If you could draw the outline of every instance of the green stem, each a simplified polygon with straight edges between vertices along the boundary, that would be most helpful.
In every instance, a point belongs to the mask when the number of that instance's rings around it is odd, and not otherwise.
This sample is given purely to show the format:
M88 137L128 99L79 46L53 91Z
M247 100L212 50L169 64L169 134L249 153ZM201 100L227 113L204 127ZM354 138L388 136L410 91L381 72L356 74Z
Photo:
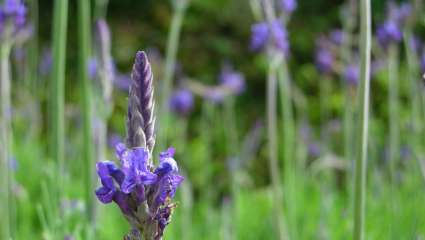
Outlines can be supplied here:
M343 119L344 119L344 154L346 161L351 162L353 159L353 144L356 142L354 138L354 134L352 130L353 118L355 101L352 100L354 95L355 90L348 84L342 81L345 93L345 107ZM349 9L348 13L349 15L348 17L344 16L342 18L345 36L343 44L341 46L341 55L345 64L350 64L352 60L352 34L356 24L356 1L350 0L348 4ZM353 173L350 171L350 175Z
M239 148L239 144L237 127L236 122L237 124L235 113L235 99L231 96L230 96L225 99L224 106L224 120L225 120L227 124L223 125L225 127L225 131L227 136L228 145L227 143L228 149L228 156L226 157L233 157L236 155Z
M9 239L11 236L10 207L11 203L10 198L11 198L10 191L11 190L10 183L9 160L10 156L11 118L11 99L10 92L11 88L10 84L10 67L9 62L10 46L6 43L1 45L0 46L0 57L1 65L0 69L1 73L0 86L0 104L1 109L0 114L0 138L1 136L0 161L1 187L0 191L1 195L1 216L3 216L4 221L1 225L1 233L2 239Z
M284 222L282 216L283 211L281 206L282 202L282 194L279 170L278 158L277 139L277 125L276 102L277 96L276 87L277 83L276 74L276 67L271 61L269 69L267 80L267 116L268 148L269 169L271 177L272 182L273 192L274 213L275 221L278 232L278 239L285 239L286 234L285 233Z
M392 176L394 173L394 168L396 165L399 158L400 149L399 132L399 100L398 67L398 48L395 44L389 47L388 66L388 82L389 92L388 96L389 116L389 158L390 162L391 174Z
M408 63L409 80L410 94L409 93L411 108L412 110L411 115L411 119L412 129L409 135L409 139L411 140L413 153L414 157L419 161L419 167L422 168L421 157L420 158L421 146L421 136L423 136L423 127L421 124L422 120L421 119L421 92L420 72L419 68L418 57L415 51L410 47L409 42L412 37L412 33L410 28L406 30L405 37L405 50Z
M354 210L354 223L353 240L363 240L365 235L364 231L365 213L366 178L367 166L368 131L369 111L370 78L371 37L371 7L370 0L361 0L360 5L361 22L360 23L360 57L361 55L360 64L360 69L361 79L359 89L359 102L360 100L359 122L358 131L361 132L361 137L357 139L359 142L357 146L357 158L355 164Z
M160 140L158 142L161 144L160 149L166 144L168 136L167 137L167 132L169 117L168 104L168 100L171 93L172 87L172 82L174 74L176 62L176 59L182 23L187 5L186 1L181 1L184 3L178 5L175 9L174 14L171 21L171 25L167 43L167 53L165 63L164 78L162 84L161 99L159 112L158 116L160 117L159 131L159 136Z
M26 89L32 98L33 99L41 99L38 66L38 8L38 0L33 0L28 2L28 7L30 11L31 16L31 20L33 28L33 32L28 44L28 48L26 51L28 54L28 65L25 69L25 81L28 88ZM30 124L30 127L28 131L29 139L33 139L35 137L39 137L40 133L40 120L41 116L39 116L38 108L40 108L40 101L34 101L34 104L37 108L31 111L31 116L30 121L34 124Z
M329 100L331 97L331 84L332 78L331 80L330 76L326 76L325 78L321 80L319 84L320 98L320 114L321 132L320 132L323 149L322 153L323 152L327 151L326 147L328 146L327 143L329 143L329 139L326 126L328 119L329 121L328 104Z
M53 40L52 39L53 49L53 63L50 94L51 100L51 127L52 131L51 138L51 158L57 162L58 169L57 173L58 187L57 192L59 197L64 180L63 178L64 164L64 142L65 138L64 109L65 96L64 98L65 84L66 47L67 33L68 1L69 0L55 0L54 4Z
M87 72L88 60L90 57L90 28L91 24L90 17L90 1L84 0L79 0L78 5L79 43L79 78L81 82L82 90L82 102L81 102L83 114L83 159L85 168L85 197L87 209L87 217L89 221L94 221L93 192L94 186L93 167L94 163L93 158L92 127L92 96L91 83L88 77L88 70Z
M280 99L282 115L283 121L282 120L283 141L281 145L283 152L283 175L286 192L285 196L287 196L287 206L291 206L287 210L291 220L289 222L292 235L290 236L296 239L297 230L296 217L296 203L295 196L296 182L295 180L297 171L294 159L295 141L295 124L293 111L291 101L291 87L289 73L285 59L283 59L281 66L278 70Z
M95 6L94 15L95 19L105 18L107 13L108 0L95 0Z

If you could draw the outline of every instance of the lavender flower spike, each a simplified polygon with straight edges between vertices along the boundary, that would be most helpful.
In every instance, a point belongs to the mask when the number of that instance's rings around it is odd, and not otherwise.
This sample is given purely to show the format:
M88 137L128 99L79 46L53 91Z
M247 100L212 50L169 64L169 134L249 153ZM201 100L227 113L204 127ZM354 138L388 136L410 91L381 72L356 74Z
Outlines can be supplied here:
M184 179L178 173L178 165L174 158L175 149L171 148L159 155L159 164L156 168L152 163L152 152L155 140L154 131L154 113L152 74L151 68L145 52L138 51L132 73L132 81L130 87L127 120L127 146L119 142L115 147L116 155L120 162L120 167L116 166L113 162L107 161L97 163L97 172L102 186L96 190L95 194L100 201L105 204L115 202L127 220L131 224L132 230L123 238L127 240L161 240L166 226L170 223L173 210L177 205L171 202L178 187Z
M153 83L153 77L151 67L146 55L143 51L137 52L131 76L132 81L130 86L128 107L127 124L127 143L129 147L145 147L152 153L155 142L154 127L155 123L153 95L154 94Z

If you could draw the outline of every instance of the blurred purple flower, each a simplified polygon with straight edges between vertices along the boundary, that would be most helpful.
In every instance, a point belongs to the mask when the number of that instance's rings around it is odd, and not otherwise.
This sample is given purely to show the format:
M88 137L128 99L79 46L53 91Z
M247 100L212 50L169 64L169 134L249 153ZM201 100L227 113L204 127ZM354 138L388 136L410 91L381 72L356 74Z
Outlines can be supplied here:
M71 235L66 235L64 238L64 240L75 240L75 238Z
M405 3L401 3L398 7L394 2L390 2L389 4L388 15L389 19L391 19L395 21L399 24L402 25L406 23L407 19L412 13L412 6L411 4L406 2Z
M18 62L22 63L26 58L26 53L24 49L24 48L21 47L17 47L13 49L13 53L14 59Z
M347 84L351 86L357 86L359 82L360 75L359 66L356 64L351 64L347 66L346 67L344 71L343 76Z
M266 22L262 22L254 24L251 29L251 50L258 51L264 49L267 43L272 40L275 47L281 51L286 55L290 54L289 53L289 46L288 35L286 30L284 26L280 20L274 20L270 25Z
M44 49L42 55L39 65L39 71L42 76L46 76L50 73L52 66L53 59L52 58L52 54L50 49Z
M378 41L385 49L389 44L393 43L397 43L401 41L402 37L402 33L400 28L395 21L389 20L383 24L379 26L376 33Z
M111 134L108 139L108 146L112 148L113 148L118 144L122 142L122 139L120 135L116 134Z
M388 6L387 17L386 21L382 25L378 26L377 33L376 31L378 41L385 49L388 45L393 43L397 43L401 41L403 36L402 31L403 26L406 22L408 17L412 14L412 6L408 3L404 3L398 6L393 2L389 2Z
M333 43L337 45L341 45L345 40L346 36L346 32L345 34L342 30L339 29L337 29L330 32L329 37L329 38Z
M384 68L384 62L380 59L376 59L371 62L371 69L370 71L371 77L374 77L378 72Z
M421 56L420 63L420 65L422 72L425 72L425 51L424 51Z
M17 160L16 157L13 156L9 158L9 169L13 171L16 171L17 170L19 165Z
M320 156L321 152L320 146L318 144L314 143L310 143L309 145L308 143L308 155L313 158L316 158Z
M203 93L203 97L208 100L214 103L218 103L222 102L227 95L225 91L223 91L223 89L215 87L211 87L213 88L209 88Z
M187 116L191 111L193 107L194 101L193 95L192 92L186 89L179 89L174 92L171 96L169 102L170 109L176 114L180 116Z
M87 68L89 79L93 79L92 80L96 78L98 70L98 63L96 59L96 58L92 57L94 58L90 58L87 64Z
M119 89L124 91L128 91L131 84L131 79L129 75L125 74L118 73L120 74L115 74L114 82L113 82L115 86Z
M219 76L219 81L221 85L228 89L234 94L238 94L242 93L245 89L245 79L243 74L237 71L233 70L233 68L229 65L224 65Z
M409 45L411 49L413 49L414 52L419 52L422 47L422 43L420 39L416 36L412 36L409 40Z
M320 73L324 74L328 74L332 72L335 61L334 56L332 52L326 48L318 48L320 49L316 50L315 59L315 63L317 68Z
M0 4L0 36L3 35L4 26L7 24L12 24L12 33L14 34L20 30L21 30L25 23L26 19L26 11L27 13L26 7L22 1L18 0L5 0L1 6Z
M3 11L5 16L10 18L14 17L15 19L15 23L18 27L24 25L26 18L26 8L23 2L19 0L5 0L3 6Z
M400 148L400 156L402 160L408 160L412 157L412 153L411 148L407 145L405 145Z
M251 49L254 51L258 51L263 49L267 43L267 42L269 38L269 27L267 22L262 22L252 25L251 30Z
M289 53L289 46L288 35L286 29L282 23L281 21L277 20L272 23L272 32L274 39L274 43L277 48L283 52L286 57Z
M280 5L283 12L287 14L291 14L297 7L297 3L296 0L280 0Z

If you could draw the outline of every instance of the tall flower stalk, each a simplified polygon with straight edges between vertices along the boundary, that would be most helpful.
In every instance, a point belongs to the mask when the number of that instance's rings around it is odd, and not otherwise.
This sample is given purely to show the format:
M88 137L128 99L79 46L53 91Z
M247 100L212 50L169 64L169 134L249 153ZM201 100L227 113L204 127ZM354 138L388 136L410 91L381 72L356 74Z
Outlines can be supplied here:
M391 45L388 50L388 86L389 90L388 99L388 107L389 117L388 115L389 123L389 150L390 168L392 181L394 182L394 175L395 167L399 158L400 150L400 141L399 137L400 133L399 126L399 103L398 64L399 51L397 45Z
M86 212L88 222L93 222L94 218L94 210L92 192L93 186L94 186L93 164L92 160L94 151L92 141L92 121L93 117L92 108L92 96L91 83L89 80L87 68L90 55L90 28L91 24L90 17L90 1L80 0L78 3L78 18L79 30L78 34L79 40L79 78L81 82L81 91L83 123L83 163L85 171L84 177L85 187L85 201L87 208Z
M132 229L124 238L128 240L151 240L162 240L165 228L170 222L172 212L177 204L171 202L178 187L184 179L178 173L178 166L173 157L175 150L171 148L161 153L158 166L154 166L152 154L155 143L155 136L154 127L155 123L153 78L150 64L145 53L139 51L136 55L135 63L132 72L132 81L129 93L127 120L127 141L126 145L122 143L116 145L116 155L120 161L121 169L110 161L97 162L97 170L102 186L96 190L96 195L101 202L106 204L114 201L120 208L124 216L130 224Z
M296 8L296 1L281 1L284 15L283 19L277 18L276 17L273 1L265 0L260 3L254 0L251 3L254 13L260 22L253 25L251 31L252 31L251 48L255 50L267 49L267 57L269 61L269 67L267 81L267 115L268 137L269 167L273 190L273 195L274 213L277 232L279 239L286 239L287 235L283 218L281 177L279 169L278 157L277 116L277 86L278 88L277 77L280 76L281 83L280 90L284 86L288 87L285 82L288 78L287 72L281 72L288 69L284 66L283 69L278 68L285 64L284 58L289 54L289 46L288 35L282 21L288 19L288 15ZM290 101L287 94L288 89L281 92L282 109L285 116L289 117L290 106ZM283 154L285 159L290 153L289 145L285 147ZM283 165L283 174L286 174L285 169L289 171L289 166L284 158ZM286 134L291 132L285 130L283 139L289 140ZM288 176L284 176L290 183L292 179Z
M359 142L357 146L357 156L355 164L354 210L354 217L353 240L361 240L365 238L364 222L365 220L366 190L367 157L368 139L369 102L370 84L370 69L371 47L371 5L370 0L361 0L360 5L360 14L361 18L360 27L360 71L361 79L359 89L359 122L358 131L362 133L358 140Z
M355 143L354 136L355 135L352 130L352 126L354 119L354 102L352 101L353 97L353 88L348 84L344 84L345 98L345 107L343 119L344 123L344 154L345 158L348 162L352 161L353 157L353 150L352 144ZM357 2L354 0L349 0L346 7L345 13L342 17L344 30L345 35L344 40L341 46L341 55L345 64L350 64L352 57L352 33L356 25L357 7ZM348 17L344 16L348 13Z
M267 132L268 140L269 168L273 187L275 224L276 224L278 232L278 239L285 239L286 233L285 234L284 222L282 216L283 212L282 205L282 196L281 179L279 171L278 156L277 139L277 115L276 111L277 105L277 66L276 62L271 62L269 68L267 80L267 94L266 92L267 100Z
M10 47L4 44L1 44L0 49L0 60L1 68L0 66L1 76L0 88L1 104L0 120L1 148L0 150L1 154L1 165L0 169L1 173L1 211L4 221L1 225L1 235L3 239L10 239L10 219L9 215L10 195L10 183L9 168L11 128L11 116L10 110L11 110L10 87L10 68L9 63Z
M13 143L12 136L12 127L11 120L12 116L10 63L9 59L12 48L15 42L19 39L19 35L25 31L26 15L27 10L24 4L19 0L9 0L0 3L0 147L0 188L0 212L3 216L4 222L0 228L0 236L5 239L10 239L15 238L15 210L14 199L12 199L12 183L14 178L13 173L10 169L11 153Z
M58 186L62 186L63 182L64 158L65 124L64 123L64 105L65 99L64 95L65 87L65 76L66 54L67 27L68 13L68 0L57 0L54 2L53 25L53 62L50 89L50 97L51 127L50 150L51 154L51 158L57 162L58 170L57 174L58 182ZM57 189L59 196L60 194L60 188Z
M96 37L95 45L97 46L96 51L96 56L95 60L96 64L96 80L92 86L96 86L93 90L93 105L97 108L92 109L93 113L92 123L93 123L92 135L94 144L94 157L98 160L106 160L107 132L107 123L112 111L113 106L112 95L112 88L114 76L114 71L113 60L111 54L111 37L109 27L104 19L100 19L96 21L95 27ZM96 221L96 208L94 205L94 221Z
M168 137L167 130L169 122L168 101L171 93L173 76L175 71L176 59L179 42L180 34L185 12L188 6L190 0L172 0L174 10L167 42L167 50L166 54L164 76L162 84L161 95L161 99L159 111L159 138L162 140L160 144L166 144Z
M174 113L175 117L174 122L176 124L175 131L175 135L180 142L179 147L182 156L190 161L190 155L187 148L188 144L188 134L189 116L193 109L194 105L194 98L192 92L184 88L182 88L174 91L169 100L169 104L170 110ZM180 225L181 239L190 239L191 233L186 229L190 229L192 225L192 212L193 198L192 187L190 181L186 180L181 184L181 195L180 193L181 204Z
M417 160L418 158L420 168L423 169L423 163L420 162L421 140L421 136L423 136L423 130L424 128L421 124L421 99L420 72L418 58L419 57L417 53L411 44L414 37L412 34L410 27L406 31L404 40L405 44L405 48L406 56L408 64L409 80L409 94L411 98L411 102L412 114L411 112L412 120L411 122L412 126L411 132L412 136L411 138L413 149L413 154Z

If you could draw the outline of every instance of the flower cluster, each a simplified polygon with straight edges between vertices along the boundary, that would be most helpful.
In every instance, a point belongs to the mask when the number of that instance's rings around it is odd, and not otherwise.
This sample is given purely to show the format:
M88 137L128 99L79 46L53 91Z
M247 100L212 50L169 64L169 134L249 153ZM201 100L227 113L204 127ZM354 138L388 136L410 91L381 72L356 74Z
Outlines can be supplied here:
M117 167L114 162L108 161L98 162L96 166L98 175L102 184L102 186L96 190L96 196L104 204L115 202L119 207L132 226L143 231L155 232L156 239L161 237L166 226L169 223L172 210L176 206L171 201L179 184L183 181L183 177L178 174L178 167L176 162L173 157L175 150L171 148L160 154L159 165L155 168L149 165L150 154L147 149L140 147L128 149L124 144L120 143L116 145L116 156L120 160L121 168ZM154 226L154 229L146 229L146 226Z
M23 28L26 20L26 13L27 11L25 6L22 1L18 0L5 0L1 6L0 4L0 38L9 37L13 36L15 34Z
M288 39L288 34L284 25L280 20L276 20L270 23L266 22L261 22L254 24L251 28L251 49L254 51L259 51L264 49L270 41L274 47L280 51L286 56L289 54L289 49L290 47Z
M388 7L387 19L382 24L378 26L376 33L378 41L382 47L387 48L391 43L397 43L401 41L403 36L402 32L402 28L411 12L412 8L410 4L406 3L401 4L400 6L396 6L394 3L390 3Z

